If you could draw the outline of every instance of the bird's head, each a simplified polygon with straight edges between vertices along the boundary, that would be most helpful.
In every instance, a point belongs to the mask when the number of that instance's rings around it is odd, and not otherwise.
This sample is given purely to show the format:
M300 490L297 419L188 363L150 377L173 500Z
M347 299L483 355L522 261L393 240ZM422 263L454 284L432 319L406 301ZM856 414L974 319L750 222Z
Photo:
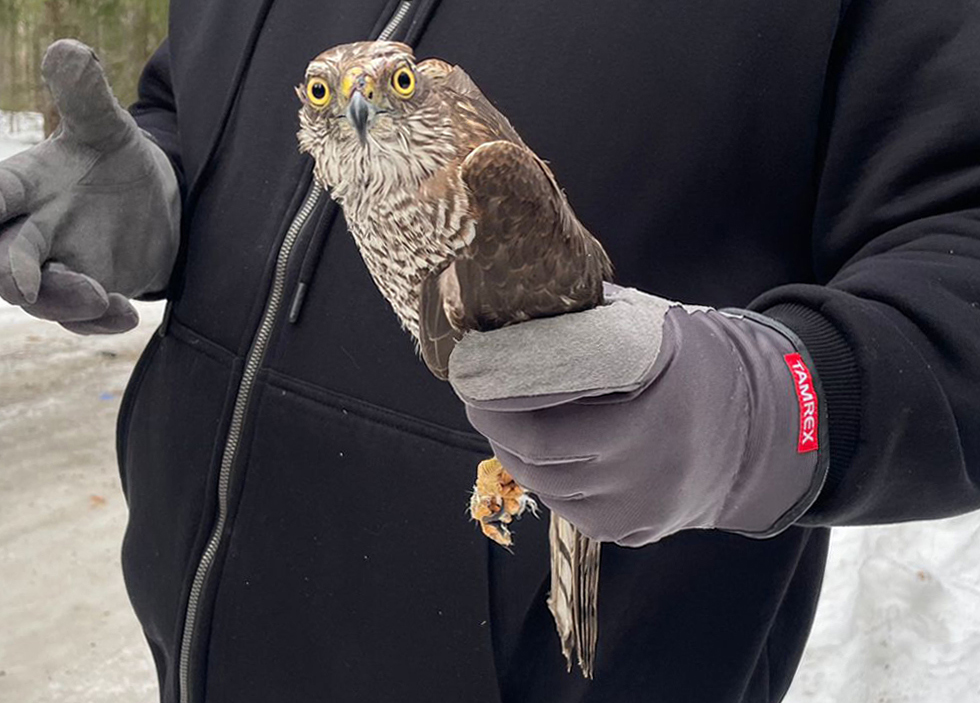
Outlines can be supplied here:
M426 69L427 61L417 65L410 46L395 42L360 42L335 47L320 54L309 63L303 83L295 88L301 103L299 140L301 151L310 153L316 161L318 174L327 186L335 187L339 181L350 180L351 169L376 170L379 166L385 171L406 170L405 177L423 177L440 166L432 158L440 153L451 158L448 120L445 110L441 110L433 78Z

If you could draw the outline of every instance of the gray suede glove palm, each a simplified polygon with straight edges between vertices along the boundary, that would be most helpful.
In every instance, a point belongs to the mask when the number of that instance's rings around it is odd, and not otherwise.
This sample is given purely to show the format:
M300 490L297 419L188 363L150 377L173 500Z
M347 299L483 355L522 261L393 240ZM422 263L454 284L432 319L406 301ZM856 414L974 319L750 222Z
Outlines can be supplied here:
M49 139L0 163L0 297L35 316L56 321L76 333L110 333L127 331L137 324L139 316L127 299L165 289L178 250L180 209L178 182L167 156L147 137L114 98L94 51L75 40L61 40L49 46L42 63L42 73L62 117L59 128Z
M527 322L487 333L467 333L450 358L450 382L467 406L469 421L488 439L501 462L521 485L591 538L627 546L642 546L684 529L719 529L757 537L773 536L794 522L814 502L826 475L826 423L813 366L796 336L778 323L752 313L689 307L633 290L607 285L606 304L593 310Z

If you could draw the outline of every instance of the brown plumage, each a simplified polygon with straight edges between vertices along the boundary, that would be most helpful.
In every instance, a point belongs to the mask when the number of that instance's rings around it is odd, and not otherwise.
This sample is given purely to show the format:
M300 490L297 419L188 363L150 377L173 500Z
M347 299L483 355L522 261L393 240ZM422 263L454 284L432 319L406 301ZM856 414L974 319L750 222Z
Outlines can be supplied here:
M602 282L612 276L609 260L600 244L577 219L548 166L525 145L507 119L494 108L463 70L435 58L416 63L409 46L392 42L363 42L335 47L319 55L308 66L305 83L296 89L301 99L299 144L314 157L316 178L342 206L350 228L371 275L405 327L416 338L424 361L437 377L447 379L450 352L465 331L495 329L507 324L594 307L602 302ZM599 547L562 519L552 515L552 592L549 601L570 666L574 651L585 676L591 676L595 638L595 602L598 579ZM503 545L511 543L507 523L533 503L495 460L484 462L470 509L486 534Z

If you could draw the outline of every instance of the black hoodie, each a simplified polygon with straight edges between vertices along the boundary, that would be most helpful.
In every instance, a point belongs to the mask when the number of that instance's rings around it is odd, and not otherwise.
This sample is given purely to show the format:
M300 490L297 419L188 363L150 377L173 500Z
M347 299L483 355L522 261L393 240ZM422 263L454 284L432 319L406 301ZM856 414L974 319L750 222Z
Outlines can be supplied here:
M304 202L312 163L297 151L297 85L309 59L330 46L376 35L405 3L382 0L172 0L170 37L146 68L134 113L179 168L185 197L182 255L170 291L169 317L134 372L119 419L119 458L131 515L122 556L129 592L156 659L165 703L250 703L322 701L516 703L631 701L711 703L777 701L785 694L802 651L820 590L829 526L946 516L980 506L980 6L972 0L855 0L841 4L783 0L570 0L560 3L414 0L392 37L414 42L419 57L437 56L462 66L553 169L582 220L606 244L619 283L689 303L753 308L783 321L804 340L823 382L830 426L830 476L821 497L798 525L767 541L708 531L685 532L641 549L603 548L597 678L567 673L545 600L549 584L545 519L521 521L513 556L488 542L463 515L476 462L489 454L448 385L431 377L370 279L343 222L319 202ZM303 268L305 302L288 321Z

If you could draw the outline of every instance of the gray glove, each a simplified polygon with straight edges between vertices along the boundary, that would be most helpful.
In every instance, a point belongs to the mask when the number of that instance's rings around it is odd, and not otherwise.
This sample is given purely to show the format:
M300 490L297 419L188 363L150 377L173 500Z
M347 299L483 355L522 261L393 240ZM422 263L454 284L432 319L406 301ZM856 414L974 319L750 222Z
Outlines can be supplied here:
M59 322L76 333L121 333L135 326L139 317L127 298L165 289L178 250L180 209L178 182L168 158L141 130L114 97L92 49L74 40L61 40L49 46L42 63L42 73L62 117L59 129L47 140L0 163L0 297L38 317Z
M597 309L527 322L491 332L466 334L450 357L450 382L465 403L471 424L488 438L499 460L518 482L591 538L639 547L684 529L715 528L758 537L772 536L793 523L814 502L826 475L826 421L812 364L793 333L775 322L749 312L723 313L713 309L687 307L631 289L607 286L607 304Z

